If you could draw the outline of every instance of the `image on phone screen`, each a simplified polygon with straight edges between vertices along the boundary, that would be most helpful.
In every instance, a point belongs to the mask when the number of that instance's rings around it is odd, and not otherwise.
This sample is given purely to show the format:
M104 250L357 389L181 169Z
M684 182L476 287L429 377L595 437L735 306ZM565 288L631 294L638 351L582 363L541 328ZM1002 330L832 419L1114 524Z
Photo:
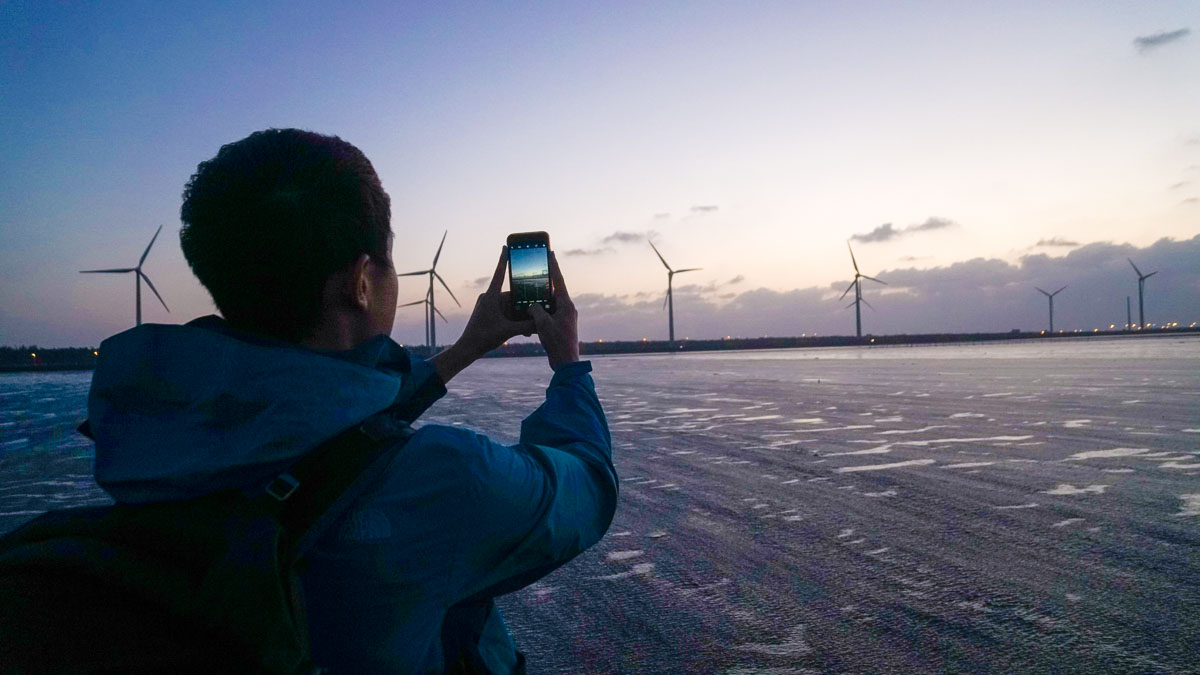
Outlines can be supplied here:
M529 244L515 244L510 248L511 290L515 306L520 310L527 310L532 303L538 303L548 308L550 285L547 246L540 244L527 243Z

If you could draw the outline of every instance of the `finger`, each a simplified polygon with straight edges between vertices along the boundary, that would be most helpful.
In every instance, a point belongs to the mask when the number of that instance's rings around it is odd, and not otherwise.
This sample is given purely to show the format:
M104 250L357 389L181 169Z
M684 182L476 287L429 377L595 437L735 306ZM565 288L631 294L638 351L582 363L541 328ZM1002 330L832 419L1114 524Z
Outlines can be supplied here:
M507 267L508 251L507 246L503 246L498 264L486 293L496 293L500 292Z
M529 306L528 312L532 316L532 320L536 327L540 329L542 325L552 320L550 316L541 305L537 303L534 303Z
M556 295L561 294L564 298L569 298L564 278L559 267L555 252L550 252L550 269L555 290Z

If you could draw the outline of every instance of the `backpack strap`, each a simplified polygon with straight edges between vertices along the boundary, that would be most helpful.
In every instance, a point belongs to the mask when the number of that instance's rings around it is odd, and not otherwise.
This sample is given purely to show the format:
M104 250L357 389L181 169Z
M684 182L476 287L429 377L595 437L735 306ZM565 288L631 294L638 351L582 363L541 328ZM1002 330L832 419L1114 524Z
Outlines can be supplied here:
M367 471L387 463L415 431L406 423L386 414L380 414L371 417L340 434L303 457L287 470L272 479L260 495L255 498L256 505L276 518L286 533L286 558L293 559L299 556L314 537L338 517L343 509L366 488L358 480L365 475L375 475L376 471Z

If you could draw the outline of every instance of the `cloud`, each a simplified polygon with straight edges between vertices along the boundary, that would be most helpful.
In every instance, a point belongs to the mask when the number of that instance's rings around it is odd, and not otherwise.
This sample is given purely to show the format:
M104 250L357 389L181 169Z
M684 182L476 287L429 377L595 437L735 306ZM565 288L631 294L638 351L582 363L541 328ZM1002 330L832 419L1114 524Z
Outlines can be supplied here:
M947 219L934 217L930 217L923 223L910 226L904 230L907 232L911 232L935 230L953 227L957 224Z
M1180 181L1170 186L1168 189L1173 190L1189 185L1191 183L1188 181Z
M744 275L739 274L724 283L731 285L740 283L744 281L745 279Z
M948 219L934 217L930 217L925 222L911 225L900 229L895 228L892 224L886 223L865 234L856 234L851 236L851 240L866 243L886 242L911 233L956 227L957 223Z
M662 212L654 214L653 218L657 220L668 219L672 216L669 212Z
M1151 50L1182 39L1190 33L1190 29L1185 27L1177 30L1166 32L1166 31L1144 36L1136 37L1132 42L1139 53L1146 53Z
M1200 198L1195 197L1191 197L1181 201L1181 205L1194 205L1200 202Z
M877 227L873 230L865 234L855 234L851 236L851 240L858 241L865 243L872 243L882 241L888 241L901 235L901 231L897 230L889 223L886 223Z
M931 269L904 268L881 271L877 276L889 286L867 285L863 292L875 309L863 308L864 333L885 334L952 332L1005 332L1012 329L1039 330L1046 327L1046 299L1033 288L1071 287L1055 301L1055 328L1092 330L1125 323L1125 296L1132 296L1136 313L1137 279L1125 258L1131 257L1143 271L1158 271L1146 287L1146 319L1151 322L1200 320L1200 237L1185 240L1162 239L1147 247L1101 242L1082 245L1059 257L1035 252L1012 263L1003 260L978 258ZM708 283L675 288L675 330L677 337L710 338L731 334L740 336L851 335L854 331L854 313L835 300L850 279L826 285L782 291L754 287L734 294L729 287L710 292ZM663 307L664 287L624 297L582 293L575 303L579 306L581 339L666 339L667 317Z
M718 211L719 207L716 205L695 205L690 208L690 212L695 213L709 213Z
M1076 247L1080 246L1079 242L1073 241L1058 237L1051 237L1053 238L1039 240L1033 247Z
M607 253L615 252L615 249L611 247L600 247L602 248L588 249L584 249L580 248L572 249L563 252L563 256L569 256L573 257L578 256L592 256Z
M638 243L644 241L657 235L657 233L652 230L644 233L624 231L617 231L601 239L602 244L620 243L625 244Z
M490 281L491 277L485 276L474 279L466 284L470 287L482 287L487 285Z

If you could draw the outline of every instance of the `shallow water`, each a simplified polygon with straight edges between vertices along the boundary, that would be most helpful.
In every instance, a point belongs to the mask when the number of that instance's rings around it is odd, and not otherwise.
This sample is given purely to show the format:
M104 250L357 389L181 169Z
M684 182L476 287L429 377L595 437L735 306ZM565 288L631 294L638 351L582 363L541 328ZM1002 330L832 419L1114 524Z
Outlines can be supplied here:
M592 361L613 434L614 459L622 478L620 507L608 535L594 549L537 583L500 601L533 672L719 672L740 673L950 671L1186 672L1195 669L1200 618L1200 338L1154 338L606 357ZM0 375L0 532L48 507L104 499L87 477L91 448L69 430L81 419L89 374ZM483 361L464 372L423 421L471 426L504 441L515 441L521 417L538 405L550 373L538 358Z

